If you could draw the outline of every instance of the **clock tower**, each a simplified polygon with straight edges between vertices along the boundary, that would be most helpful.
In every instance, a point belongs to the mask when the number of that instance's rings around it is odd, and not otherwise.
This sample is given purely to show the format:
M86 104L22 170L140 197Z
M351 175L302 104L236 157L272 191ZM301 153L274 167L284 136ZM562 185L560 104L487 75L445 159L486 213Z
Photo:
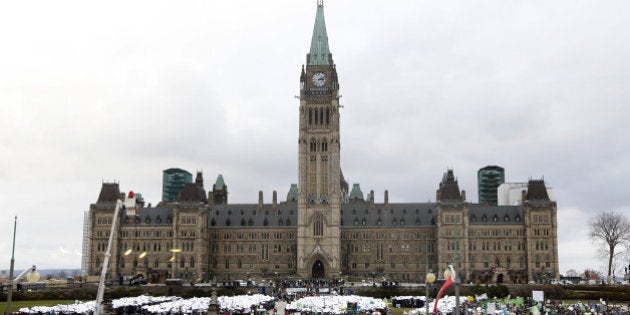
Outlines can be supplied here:
M306 57L306 66L302 66L300 81L299 134L298 215L297 248L297 274L307 278L332 278L338 276L340 271L340 206L343 195L341 188L339 117L339 87L335 65L329 50L322 0L318 0L317 9L310 50Z

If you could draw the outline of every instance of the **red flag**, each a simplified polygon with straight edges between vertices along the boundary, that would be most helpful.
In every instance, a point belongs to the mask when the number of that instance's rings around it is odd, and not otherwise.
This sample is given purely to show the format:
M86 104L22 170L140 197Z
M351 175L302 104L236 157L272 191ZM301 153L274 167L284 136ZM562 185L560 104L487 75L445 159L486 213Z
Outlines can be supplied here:
M455 273L452 266L448 265L451 270L451 274L450 275L443 285L438 293L438 294L434 303L434 308L432 313L437 314L437 307L439 300L446 290L446 289L452 285L454 281L453 278L455 277Z

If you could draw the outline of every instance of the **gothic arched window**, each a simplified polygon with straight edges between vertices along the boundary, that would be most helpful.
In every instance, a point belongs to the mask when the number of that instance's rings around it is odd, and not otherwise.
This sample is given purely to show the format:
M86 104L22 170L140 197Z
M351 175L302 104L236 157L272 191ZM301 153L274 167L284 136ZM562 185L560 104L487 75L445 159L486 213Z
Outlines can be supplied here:
M317 215L314 220L314 223L313 227L314 227L313 231L313 235L316 236L323 236L323 223L321 215Z

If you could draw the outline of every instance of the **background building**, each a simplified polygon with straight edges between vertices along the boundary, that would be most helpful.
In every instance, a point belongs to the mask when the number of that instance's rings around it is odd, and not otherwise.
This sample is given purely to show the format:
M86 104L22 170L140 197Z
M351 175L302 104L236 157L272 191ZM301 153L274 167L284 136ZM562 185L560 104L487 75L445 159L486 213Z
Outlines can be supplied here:
M192 183L192 174L185 170L177 168L170 168L163 171L162 190L162 201L176 201L179 195L182 191L187 183Z
M98 199L89 209L89 257L86 274L99 275L112 223L117 231L114 238L108 276L141 276L156 284L170 278L180 278L186 281L221 281L255 279L277 280L281 278L343 278L354 281L368 278L410 282L423 282L428 271L441 273L452 263L463 281L478 283L524 283L531 281L545 283L558 276L557 211L555 202L550 199L543 180L530 180L518 204L503 206L466 201L466 192L459 189L453 170L447 170L437 185L436 202L390 203L388 191L384 192L384 203L375 203L373 190L364 198L359 184L353 184L350 194L340 166L339 79L329 48L322 4L318 3L310 50L300 72L300 94L298 144L298 183L290 185L286 200L279 202L276 191L267 202L262 191L258 193L258 202L249 204L229 204L226 180L219 174L211 192L206 193L202 174L198 171L195 183L186 184L176 201L164 201L153 207L131 200L133 194L120 192L118 183L103 183ZM119 220L112 222L114 207L117 199L123 199L127 209Z
M505 182L505 173L503 168L499 166L486 166L486 167L479 169L477 174L478 190L478 201L480 204L497 205L497 190L500 185Z

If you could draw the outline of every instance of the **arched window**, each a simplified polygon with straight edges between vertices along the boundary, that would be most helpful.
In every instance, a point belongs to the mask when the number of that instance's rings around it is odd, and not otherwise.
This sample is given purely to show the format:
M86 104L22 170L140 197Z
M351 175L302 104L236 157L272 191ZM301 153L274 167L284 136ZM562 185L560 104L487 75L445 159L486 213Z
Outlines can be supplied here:
M535 258L535 265L536 267L540 267L540 257L537 255Z
M326 125L329 125L330 115L330 110L328 109L326 109Z
M323 110L324 109L320 108L320 124L323 124L324 123L324 119Z
M180 260L180 268L184 268L185 266L185 259L182 257Z
M314 118L315 125L318 125L319 123L319 117L318 113L320 112L316 109L315 110L315 120Z
M229 269L230 267L230 263L228 258L226 258L225 261L225 269Z
M317 215L314 220L314 231L313 229L314 234L312 235L317 236L323 236L323 224L321 215Z
M242 269L242 262L240 258L237 260L237 269Z
M195 262L194 257L190 257L190 267L193 268L195 267Z
M312 117L313 119L312 115L313 117L312 109L309 109L308 120L309 125L313 124L312 123Z

